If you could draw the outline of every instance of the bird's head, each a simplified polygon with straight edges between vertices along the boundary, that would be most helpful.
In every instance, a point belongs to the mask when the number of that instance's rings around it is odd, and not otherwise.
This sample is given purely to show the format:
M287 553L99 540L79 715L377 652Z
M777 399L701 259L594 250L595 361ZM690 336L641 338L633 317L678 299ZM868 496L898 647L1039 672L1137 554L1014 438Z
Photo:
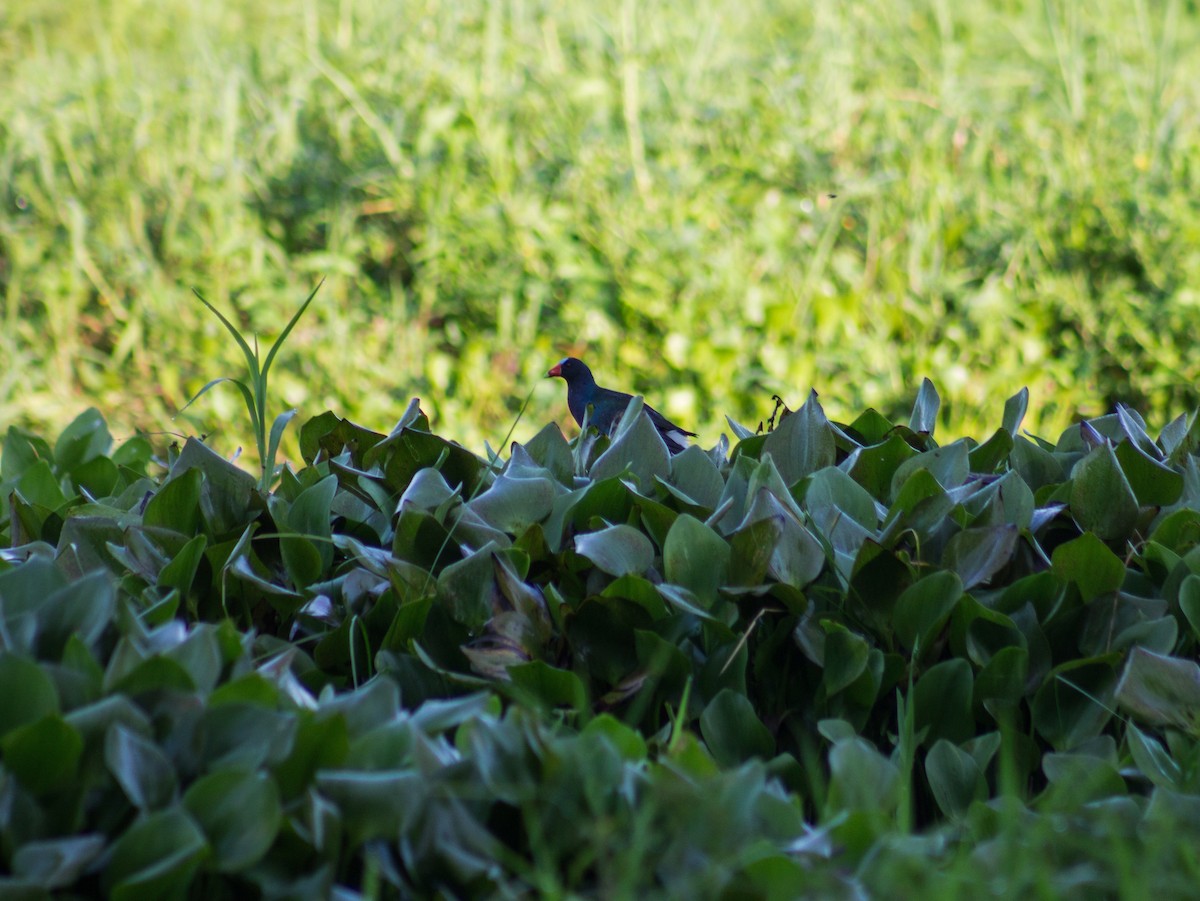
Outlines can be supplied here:
M589 381L592 377L590 370L581 360L573 357L566 357L547 371L547 377L558 377L564 379L568 384L578 381Z

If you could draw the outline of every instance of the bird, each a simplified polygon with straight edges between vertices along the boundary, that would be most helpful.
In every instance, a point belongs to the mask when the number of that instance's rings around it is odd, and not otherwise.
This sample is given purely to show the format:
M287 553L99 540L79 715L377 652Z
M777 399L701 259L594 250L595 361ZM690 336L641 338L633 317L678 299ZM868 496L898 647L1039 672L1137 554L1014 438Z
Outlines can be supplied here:
M569 410L576 422L582 427L587 407L592 406L587 421L605 435L610 435L633 397L629 394L598 386L588 366L576 357L566 357L547 371L547 377L560 377L567 383L568 391L567 401ZM680 453L688 447L686 437L695 437L695 433L683 429L670 421L659 412L648 405L642 406L671 453Z

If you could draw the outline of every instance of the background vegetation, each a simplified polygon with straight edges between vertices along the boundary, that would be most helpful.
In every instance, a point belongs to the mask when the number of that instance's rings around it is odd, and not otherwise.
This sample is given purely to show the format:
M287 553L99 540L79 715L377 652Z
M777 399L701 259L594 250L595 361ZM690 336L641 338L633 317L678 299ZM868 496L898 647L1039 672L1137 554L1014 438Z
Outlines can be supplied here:
M999 400L1028 384L1034 400L1028 427L1053 434L1079 411L1094 416L1124 398L1160 422L1195 402L1200 360L1193 352L1200 254L1200 208L1196 205L1200 118L1200 20L1193 3L1054 0L868 2L729 0L648 3L414 2L191 3L181 0L11 0L0 8L0 355L0 421L61 428L90 402L105 409L118 435L171 427L170 418L205 381L240 364L220 325L190 298L191 286L265 335L276 335L320 276L329 280L274 371L280 396L310 413L329 408L385 430L415 393L441 429L473 447L501 439L526 394L535 393L518 438L565 414L561 388L537 379L565 350L588 355L605 381L642 392L714 441L727 413L753 424L768 414L773 391L797 402L815 385L837 419L872 405L891 415L908 408L921 375L934 376L944 393L943 425L957 435L995 419ZM240 415L240 397L217 390L195 409L194 431L219 432Z
M0 459L0 897L42 901L51 897L170 898L697 898L701 899L890 898L1192 898L1200 871L1200 513L1200 427L1194 412L1151 434L1131 407L1072 427L1055 446L1020 435L1028 393L1013 396L987 440L934 441L940 398L926 381L905 426L869 410L844 427L829 422L814 396L770 433L672 455L635 400L612 437L565 439L553 423L502 460L485 460L433 432L415 402L386 437L327 412L301 425L302 467L254 477L194 438L159 459L142 436L115 446L102 415L89 409L53 441L10 427Z

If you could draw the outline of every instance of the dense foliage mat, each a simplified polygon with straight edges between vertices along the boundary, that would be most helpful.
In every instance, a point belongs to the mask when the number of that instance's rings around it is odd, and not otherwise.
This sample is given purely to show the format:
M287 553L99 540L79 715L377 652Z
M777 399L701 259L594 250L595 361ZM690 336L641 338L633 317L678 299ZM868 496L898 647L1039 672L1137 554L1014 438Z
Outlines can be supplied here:
M1022 433L1026 392L1010 399L993 434L939 446L933 436L940 398L927 381L905 425L869 410L847 425L828 421L815 394L760 435L731 422L736 441L671 456L635 398L611 438L589 433L569 443L555 425L487 460L433 433L415 401L387 436L326 413L302 426L303 469L283 468L270 491L196 438L158 458L141 437L116 447L99 412L83 413L53 444L11 427L3 441L0 594L0 866L3 897L106 894L114 898L577 894L790 898L802 893L955 896L978 882L997 895L1186 892L1200 875L1193 848L1200 837L1200 428L1194 415L1173 420L1154 437L1132 409L1073 425L1054 443Z

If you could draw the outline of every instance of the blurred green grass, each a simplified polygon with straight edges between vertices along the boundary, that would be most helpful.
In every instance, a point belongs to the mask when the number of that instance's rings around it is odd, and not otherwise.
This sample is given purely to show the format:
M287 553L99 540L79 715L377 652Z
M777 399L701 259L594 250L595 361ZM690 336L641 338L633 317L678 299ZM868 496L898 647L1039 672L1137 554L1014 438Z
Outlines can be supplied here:
M1200 15L1194 3L1049 0L866 2L763 0L638 3L461 2L234 2L11 0L0 9L0 292L3 296L0 420L54 432L90 403L101 407L116 431L179 429L211 433L221 448L251 441L238 395L218 388L174 423L170 417L211 377L238 373L239 351L189 293L193 286L269 343L320 277L329 279L280 357L272 379L275 401L313 415L328 407L374 428L387 428L416 394L441 433L476 448L501 441L529 391L534 395L516 439L567 413L561 384L539 379L566 352L587 356L603 383L644 393L663 411L714 441L728 414L753 426L770 414L773 392L796 404L815 386L834 419L870 405L900 417L926 375L942 391L945 432L986 437L1008 396L1029 385L1032 430L1055 434L1077 414L1097 415L1119 399L1135 403L1156 425L1196 404L1200 361L1192 351L1200 304L1200 54Z

